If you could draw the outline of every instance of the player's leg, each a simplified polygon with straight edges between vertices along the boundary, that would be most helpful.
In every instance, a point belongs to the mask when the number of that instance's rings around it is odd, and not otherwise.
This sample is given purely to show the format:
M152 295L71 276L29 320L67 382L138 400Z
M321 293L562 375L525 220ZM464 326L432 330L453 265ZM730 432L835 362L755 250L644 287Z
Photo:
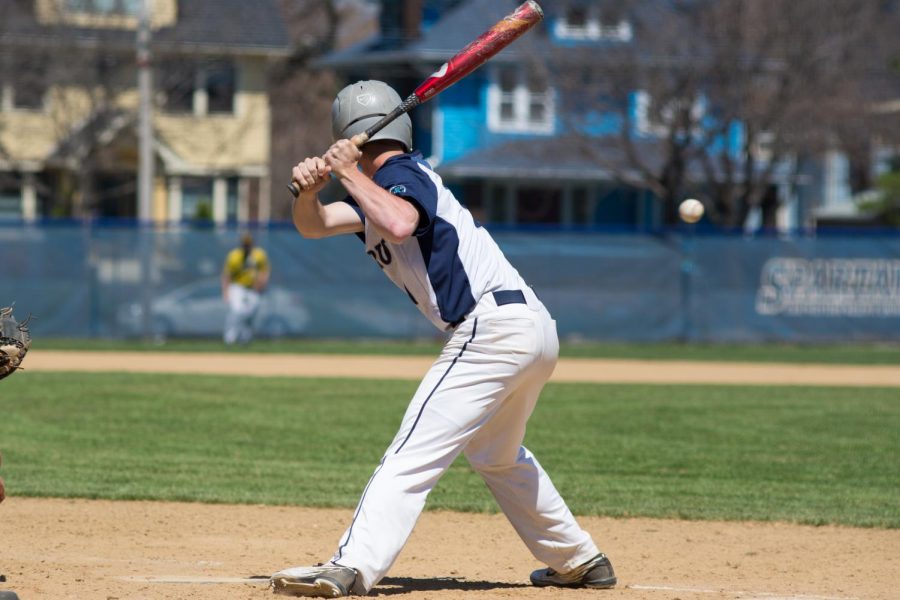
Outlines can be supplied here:
M558 572L570 572L594 559L599 553L590 535L580 527L565 502L536 458L522 444L526 425L546 381L550 376L558 354L558 342L554 324L547 313L542 311L534 329L541 332L543 352L542 359L532 366L517 388L505 399L502 406L474 436L464 451L472 466L483 478L516 531L536 558Z
M245 288L244 287L233 283L229 285L228 292L227 311L224 329L223 339L225 343L230 345L236 343L239 339L241 331L241 310Z
M243 302L242 307L241 329L239 339L241 343L246 344L251 342L253 337L253 324L260 305L261 297L256 290L244 288Z
M352 521L344 534L332 559L332 563L357 569L358 575L352 591L365 594L386 574L406 542L424 506L428 494L468 441L501 405L503 399L515 385L533 358L528 352L504 353L511 360L497 361L497 344L528 348L527 329L516 331L516 339L510 339L506 333L498 337L489 324L474 321L465 323L458 329L421 383L405 414L399 431L367 484ZM290 575L293 570L288 569L279 573Z

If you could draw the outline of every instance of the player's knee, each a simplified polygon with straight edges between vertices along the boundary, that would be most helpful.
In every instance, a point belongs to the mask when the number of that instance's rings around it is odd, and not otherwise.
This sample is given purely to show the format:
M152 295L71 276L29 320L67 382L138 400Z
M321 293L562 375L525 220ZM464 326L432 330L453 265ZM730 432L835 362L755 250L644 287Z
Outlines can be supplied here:
M516 456L509 457L485 456L484 455L466 455L470 464L475 471L482 474L493 474L500 473L516 467Z

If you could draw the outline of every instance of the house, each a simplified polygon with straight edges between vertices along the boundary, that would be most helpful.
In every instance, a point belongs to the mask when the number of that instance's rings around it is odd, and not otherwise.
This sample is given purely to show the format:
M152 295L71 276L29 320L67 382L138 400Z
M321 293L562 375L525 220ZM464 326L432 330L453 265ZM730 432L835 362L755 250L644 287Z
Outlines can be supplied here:
M555 104L558 97L547 81L528 67L533 56L544 54L548 45L574 40L605 43L626 43L631 40L627 21L596 29L596 19L585 23L567 23L555 8L539 26L494 57L491 61L411 113L416 146L480 220L494 224L586 226L600 222L629 224L657 222L652 197L643 191L616 183L609 171L598 166L565 139ZM340 71L346 80L381 79L389 82L404 96L491 24L511 13L518 3L511 1L459 0L427 1L403 0L382 3L380 35L318 61L320 66Z
M675 221L675 206L688 194L713 199L715 185L745 190L739 204L710 207L729 227L772 226L789 229L808 224L816 207L830 198L846 196L847 181L838 170L841 162L824 153L799 165L784 149L782 135L743 124L736 112L721 120L699 86L684 97L656 95L651 80L643 90L623 65L620 73L611 72L609 58L628 52L628 65L640 64L664 80L683 76L684 83L696 86L702 78L689 71L691 61L705 62L704 49L672 58L659 40L665 30L669 1L561 0L543 3L544 21L483 66L412 112L416 146L480 219L495 225L653 229ZM385 79L404 96L484 30L514 10L519 0L386 0L381 3L380 34L360 44L331 54L318 62L321 67L336 70L349 82L364 79ZM730 74L726 55L714 73L749 86L754 79L735 68ZM705 141L676 155L670 149L702 127ZM666 32L673 45L691 36L688 32ZM580 102L577 91L582 83L592 88L583 95L595 104ZM757 114L776 105L768 100L758 100ZM774 61L762 62L764 68L780 68ZM629 132L628 145L621 144L623 130ZM602 69L595 66L601 56L608 58ZM664 179L676 177L675 186Z
M0 8L0 218L30 221L57 216L78 218L137 217L138 83L135 46L143 0L5 0ZM266 70L272 60L287 55L290 46L277 0L150 0L150 61L153 75L152 117L154 172L151 214L155 222L177 222L201 217L221 223L268 220L270 188L270 115Z

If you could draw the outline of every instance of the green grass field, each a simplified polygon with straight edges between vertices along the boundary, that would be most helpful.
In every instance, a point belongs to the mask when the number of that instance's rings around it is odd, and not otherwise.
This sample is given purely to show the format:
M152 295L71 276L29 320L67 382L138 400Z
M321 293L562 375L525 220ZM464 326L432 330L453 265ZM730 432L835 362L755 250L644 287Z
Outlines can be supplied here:
M750 345L746 344L616 343L585 342L581 343L563 342L560 355L565 358L609 358L632 359L773 362L845 364L877 364L900 365L900 344L835 344L813 345L768 344ZM293 339L275 341L261 340L252 344L251 348L254 353L302 353L404 355L437 355L441 346L440 340L426 341L347 340L317 340ZM246 352L247 348L226 346L220 340L172 340L162 344L149 342L118 340L40 339L35 342L34 348L58 350L208 352Z
M280 504L352 507L393 434L416 382L310 379L25 372L0 382L0 448L5 456L2 471L10 495ZM526 439L576 513L592 515L771 520L896 528L900 525L900 392L896 389L848 388L549 384L536 411ZM480 479L460 459L429 498L429 507L469 511L497 510Z

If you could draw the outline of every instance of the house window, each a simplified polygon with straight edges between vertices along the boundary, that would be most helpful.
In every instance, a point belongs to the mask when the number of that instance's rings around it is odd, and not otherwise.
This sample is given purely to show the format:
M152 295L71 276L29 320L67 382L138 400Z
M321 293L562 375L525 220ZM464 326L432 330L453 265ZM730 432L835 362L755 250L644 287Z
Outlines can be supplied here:
M775 134L771 131L762 131L757 134L753 144L752 152L755 160L762 162L768 162L772 159L775 140Z
M211 220L213 211L213 179L205 177L183 177L182 182L182 199L181 204L182 211L181 218L187 220Z
M581 41L606 41L629 42L633 37L633 30L631 24L623 14L618 14L614 11L601 12L597 6L579 4L567 7L555 24L554 33L558 39Z
M572 224L581 225L591 224L593 217L593 204L587 189L582 187L576 187L571 190L569 199L570 205L570 214L568 215Z
M67 12L107 16L126 16L137 17L140 13L142 0L66 0L65 8L66 7Z
M197 86L196 77L196 67L184 61L163 59L156 62L157 67L154 73L155 84L162 93L165 111L179 113L191 113L194 109L194 93Z
M691 131L695 134L705 111L703 101L700 97L690 98L673 98L662 103L643 90L636 93L635 104L635 122L638 132L645 135L667 136L673 129L679 132Z
M234 108L235 84L235 69L232 63L227 62L213 65L206 68L204 86L208 100L207 109L208 113L232 113Z
M19 189L12 186L4 186L0 185L0 220L7 220L20 218L22 214L21 205L22 207L21 194Z
M13 59L8 63L4 59L4 81L0 82L0 109L5 111L18 110L34 110L39 111L44 109L49 77L46 66L39 55L21 55L10 57Z
M234 112L236 89L236 69L233 63L227 61L201 65L191 65L179 64L179 61L166 61L161 63L157 71L158 85L164 92L165 108L168 112L179 113L192 113L198 116L210 114L230 114Z
M45 82L33 80L31 81L22 81L12 89L12 108L22 110L42 110L44 106L44 99L47 86Z
M37 82L23 82L17 85L6 84L0 85L0 111L25 110L41 111L44 107L44 99L46 86Z
M546 79L542 74L516 66L503 66L495 69L493 80L488 91L488 127L492 132L552 133L554 112L553 94Z
M227 179L226 198L226 220L230 223L234 223L238 221L239 211L239 179L235 177Z
M560 189L538 188L522 188L517 191L517 222L524 224L558 224L561 220L562 193Z

